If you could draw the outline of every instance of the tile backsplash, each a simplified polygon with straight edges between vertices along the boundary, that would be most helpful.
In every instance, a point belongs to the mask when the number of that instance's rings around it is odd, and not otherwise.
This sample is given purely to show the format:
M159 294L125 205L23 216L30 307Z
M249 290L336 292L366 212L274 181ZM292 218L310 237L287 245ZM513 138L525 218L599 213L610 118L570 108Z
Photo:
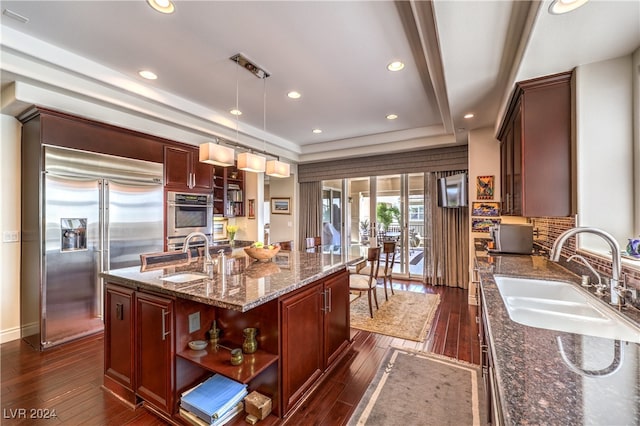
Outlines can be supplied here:
M562 218L554 217L529 218L534 227L538 229L539 233L538 237L534 237L535 243L546 252L550 251L554 242L561 233L568 229L575 227L575 219L571 217ZM601 257L589 254L582 254L596 270L605 276L611 277L612 272L612 265L610 261ZM623 265L622 272L628 288L634 288L640 290L640 270ZM568 257L576 253L575 238L570 238L563 247L562 256ZM572 261L571 265L564 264L570 269L574 264Z

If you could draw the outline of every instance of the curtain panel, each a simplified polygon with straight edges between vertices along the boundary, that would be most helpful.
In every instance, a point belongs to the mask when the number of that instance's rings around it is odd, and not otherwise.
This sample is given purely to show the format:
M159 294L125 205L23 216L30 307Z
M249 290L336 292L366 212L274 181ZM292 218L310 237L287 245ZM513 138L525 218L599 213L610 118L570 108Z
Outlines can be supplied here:
M429 195L427 199L425 209L431 213L428 217L426 225L430 231L431 237L428 241L430 256L425 256L425 261L429 262L427 266L427 283L434 285L442 285L467 289L469 285L469 275L468 271L469 259L469 208L442 208L437 206L437 179L443 177L465 172L465 170L452 171L428 173L425 177Z
M305 242L307 237L315 237L321 235L322 211L321 198L322 184L321 180L316 182L310 182L300 183L299 190L299 226L298 243L295 245L299 251L306 251Z

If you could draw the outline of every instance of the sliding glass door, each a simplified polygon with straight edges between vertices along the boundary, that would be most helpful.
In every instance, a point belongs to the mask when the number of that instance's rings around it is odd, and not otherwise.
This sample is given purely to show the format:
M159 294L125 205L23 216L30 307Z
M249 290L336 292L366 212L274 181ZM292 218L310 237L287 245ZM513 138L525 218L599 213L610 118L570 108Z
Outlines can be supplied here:
M322 225L321 230L322 244L327 251L338 252L342 251L342 243L348 233L345 232L343 207L344 203L343 196L343 180L333 180L329 181L323 181L322 198Z
M396 252L393 273L396 277L410 278L422 280L424 275L424 247L423 242L425 237L424 174L416 174L353 178L346 180L343 204L346 208L345 220L347 224L343 237L344 249L354 253L366 254L367 247L381 245L385 241L396 241ZM329 199L330 194L326 193L324 198ZM327 181L323 187L327 188Z
M428 245L426 244L428 236L425 225L425 221L427 217L425 214L425 173L417 173L407 175L408 194L407 201L407 237L408 243L406 247L407 248L408 272L409 278L414 278L423 279L425 275L425 260L428 259L428 253L425 251Z

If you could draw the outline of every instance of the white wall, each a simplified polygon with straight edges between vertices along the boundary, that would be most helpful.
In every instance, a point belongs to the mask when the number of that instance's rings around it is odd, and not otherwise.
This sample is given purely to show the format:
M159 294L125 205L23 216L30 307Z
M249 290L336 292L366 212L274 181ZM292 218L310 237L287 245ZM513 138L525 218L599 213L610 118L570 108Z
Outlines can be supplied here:
M469 201L470 217L469 228L471 231L472 209L472 203L477 200L476 182L478 176L494 176L495 187L494 188L494 200L484 200L499 202L501 190L500 183L500 145L498 140L494 136L494 129L491 127L475 130L469 132L468 142L469 162ZM487 238L489 234L483 233L470 232L470 258L473 262L474 255L473 242L474 238Z
M634 77L631 55L610 60L581 66L576 69L576 132L578 225L602 228L610 233L621 243L632 236L634 228L633 160L634 156L633 137L633 103ZM580 240L580 247L606 254L610 247L597 236L585 235Z
M1 115L0 128L0 196L2 200L2 207L0 211L0 220L2 235L6 232L16 231L20 237L21 222L20 214L21 196L21 170L20 166L21 158L21 125L19 121L9 115ZM2 242L0 246L0 343L18 339L20 335L20 242Z
M269 183L270 198L291 198L291 215L275 214L270 214L270 240L272 243L281 241L294 240L296 245L295 249L299 248L296 238L297 232L297 210L296 201L298 197L296 192L297 186L296 176L293 174L288 178L270 178Z

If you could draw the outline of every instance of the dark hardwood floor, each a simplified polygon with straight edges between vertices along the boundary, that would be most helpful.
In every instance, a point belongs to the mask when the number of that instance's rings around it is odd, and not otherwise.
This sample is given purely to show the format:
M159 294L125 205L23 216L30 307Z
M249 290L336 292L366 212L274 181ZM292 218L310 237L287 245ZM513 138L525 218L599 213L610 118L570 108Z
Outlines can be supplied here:
M144 408L131 409L114 397L102 390L103 372L103 337L98 335L38 353L20 339L0 345L0 362L1 376L0 399L2 410L1 425L59 424L68 425L162 425L167 424ZM406 346L455 358L476 364L480 362L478 331L476 320L477 307L468 305L466 290L442 287L433 287L414 282L394 280L394 288L415 291L441 294L441 301L426 341L420 344L352 329L353 342L342 358L318 385L314 392L286 419L278 419L272 416L258 423L263 426L274 425L345 425L376 372L388 346ZM237 416L231 424L245 426L244 416Z

